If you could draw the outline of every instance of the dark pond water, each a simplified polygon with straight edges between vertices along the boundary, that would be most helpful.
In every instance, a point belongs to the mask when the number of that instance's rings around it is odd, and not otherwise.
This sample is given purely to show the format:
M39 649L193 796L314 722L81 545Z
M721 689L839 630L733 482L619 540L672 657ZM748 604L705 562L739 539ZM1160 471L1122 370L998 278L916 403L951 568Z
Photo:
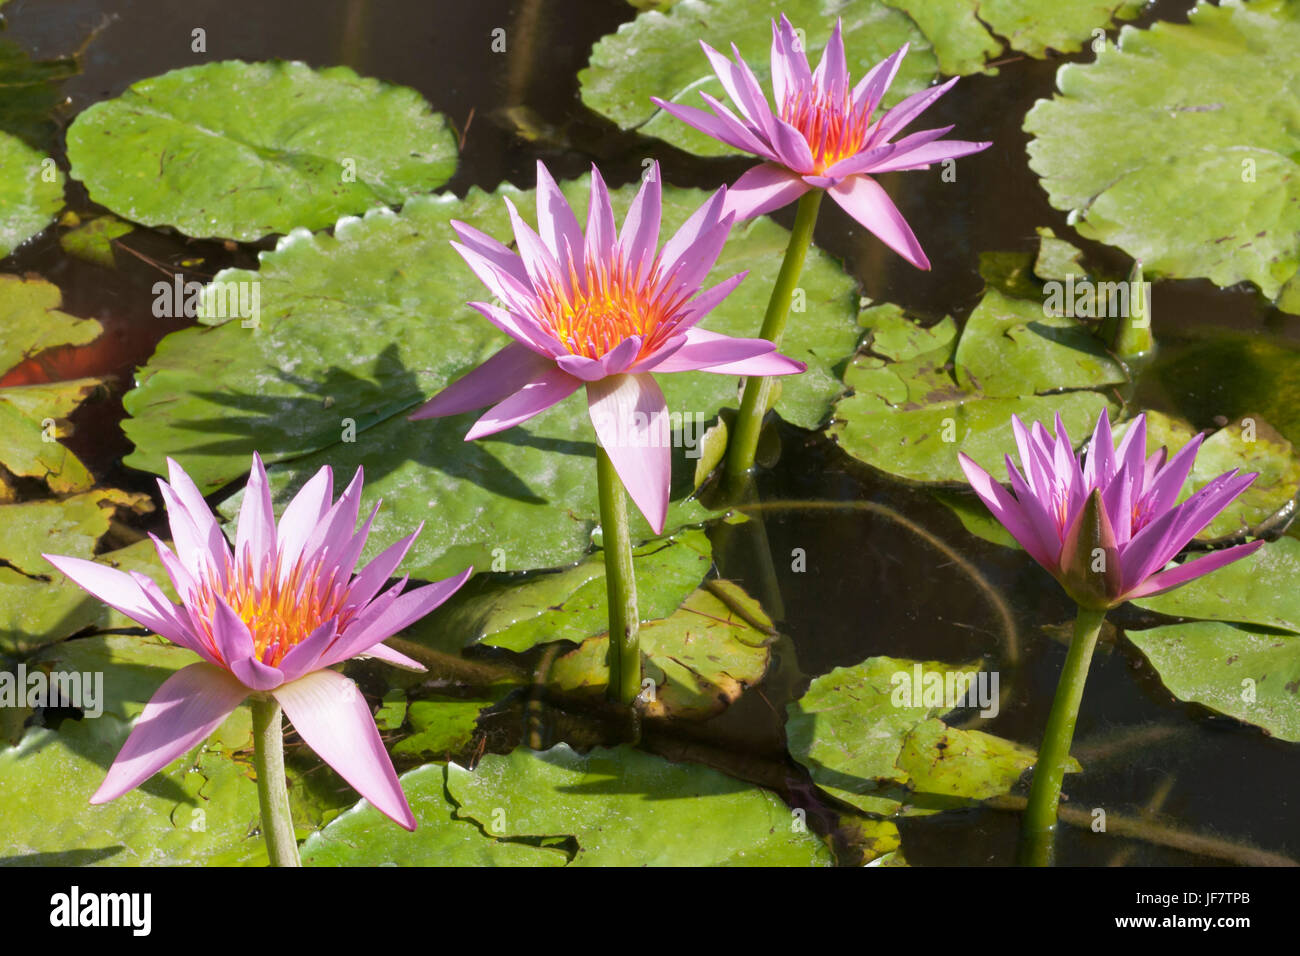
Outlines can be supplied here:
M660 159L673 184L713 188L746 170L746 161L699 159L619 131L581 107L575 78L595 41L635 13L619 0L406 2L402 0L190 0L10 0L8 37L42 60L82 51L80 74L66 81L63 121L142 78L197 62L189 41L195 26L207 30L207 59L301 59L316 67L345 63L361 73L417 89L464 133L463 153L451 190L492 189L505 180L530 188L538 156L560 177L580 175L595 158L611 186L637 179L646 156ZM982 729L1033 745L1041 733L1065 649L1059 634L1074 612L1058 588L1028 557L975 540L927 492L892 481L849 459L824 438L785 427L780 462L760 480L775 581L745 548L719 547L721 572L763 595L778 589L783 609L782 674L693 735L723 763L807 797L806 776L784 756L783 705L814 676L875 654L958 661L988 655L1011 688L998 716ZM1175 835L1160 845L1065 829L1058 858L1064 863L1149 865L1223 862L1248 845L1300 859L1300 828L1291 791L1300 771L1300 752L1251 728L1174 700L1134 648L1118 633L1095 660L1075 739L1088 772L1068 780L1069 806L1135 817L1152 810L1184 832L1223 842L1224 849L1190 848ZM993 149L961 161L957 183L915 173L893 195L934 262L931 273L915 271L827 202L815 238L859 280L865 294L930 315L965 317L980 295L979 251L1036 249L1035 227L1048 226L1085 249L1090 266L1126 272L1124 255L1079 238L1047 201L1027 165L1021 119L1034 101L1051 93L1059 59L1012 59L996 77L969 77L926 115L937 125L955 123L961 139L993 140ZM229 265L254 266L256 250L137 229L114 273L66 256L49 233L4 262L4 271L35 271L61 286L68 312L101 319L107 333L93 348L56 352L16 373L29 380L101 373L119 377L113 395L78 412L73 446L103 483L152 492L152 478L119 464L130 448L120 428L120 395L161 337L179 326L152 317L150 287L186 259L202 256L206 275ZM1265 307L1250 289L1225 290L1197 281L1156 284L1153 309L1161 360L1137 387L1141 405L1183 413L1201 428L1253 406L1248 362L1234 381L1204 356L1230 348L1268 347L1287 357L1300 342L1300 319ZM902 823L909 861L915 864L1011 863L1018 819L1012 812L982 809ZM507 68L488 43L496 26L528 38L528 52ZM1158 3L1140 20L1185 19L1189 1ZM796 547L807 552L807 571L794 574L789 556ZM72 183L70 205L80 213L94 208ZM50 146L62 163L60 134ZM793 207L776 217L788 227Z

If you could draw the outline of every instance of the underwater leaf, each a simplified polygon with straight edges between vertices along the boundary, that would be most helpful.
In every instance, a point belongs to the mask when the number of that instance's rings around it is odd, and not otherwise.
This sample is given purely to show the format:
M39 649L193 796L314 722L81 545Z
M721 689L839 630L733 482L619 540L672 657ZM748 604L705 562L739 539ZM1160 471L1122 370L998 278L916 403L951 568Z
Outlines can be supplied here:
M511 690L507 687L493 688L493 695L464 698L435 694L426 699L410 702L407 717L413 732L389 748L394 755L440 759L459 752L472 743L479 718L484 711L494 706Z
M526 212L533 197L507 185L494 195L471 189L467 198L421 197L407 203L400 214L382 212L340 222L333 236L297 230L261 259L260 272L221 272L220 281L258 284L261 320L253 328L238 320L180 331L165 338L123 401L131 416L123 426L136 447L128 464L163 474L165 456L175 456L207 494L245 474L254 448L272 463L273 488L280 505L323 464L348 477L359 464L366 469L366 505L384 498L368 554L427 522L405 566L413 575L439 576L465 568L512 570L559 567L579 560L588 551L598 512L593 477L595 442L583 394L572 396L542 415L482 441L463 441L475 414L411 423L406 418L421 402L500 349L505 337L464 303L489 296L450 245L449 219L467 220L494 236L510 231L501 196L510 195ZM791 327L782 351L810 365L783 390L776 410L789 422L812 429L825 420L844 386L835 371L854 350L861 333L856 321L854 282L830 258L813 250L805 269L806 310ZM701 326L727 334L754 335L788 239L788 232L764 217L734 231L708 283L749 268L750 276ZM660 377L674 421L675 498L687 495L699 440L722 406L736 406L738 378L704 373L678 373ZM664 236L676 229L707 197L702 191L664 188ZM709 514L698 502L678 499L669 509L668 528L699 522ZM635 184L613 192L616 215L622 216L635 192ZM652 535L637 513L633 533L643 539ZM585 180L564 186L574 198L585 194ZM229 514L240 504L238 494L222 505ZM580 217L586 200L574 199Z
M875 0L858 0L828 9L823 0L681 0L665 13L655 10L644 12L595 44L588 67L578 74L584 104L626 130L634 129L696 155L717 156L735 152L730 147L691 128L658 109L650 100L651 95L673 102L703 108L699 93L706 92L727 102L727 97L699 44L701 40L728 54L734 42L771 100L770 66L771 22L784 12L796 27L805 31L805 47L815 64L838 16L842 16L847 65L855 80L906 42L912 45L884 101L889 106L928 84L935 76L935 60L923 35L906 15Z
M1149 30L1123 29L1117 50L1109 48L1093 63L1066 64L1057 74L1058 96L1038 102L1025 118L1024 129L1035 137L1029 144L1030 163L1056 208L1069 211L1079 234L1118 247L1143 262L1146 273L1170 277L1205 277L1222 287L1249 280L1279 306L1300 312L1300 297L1281 295L1300 270L1300 124L1294 88L1280 78L1293 76L1295 51L1300 44L1300 5L1286 0L1225 0L1220 6L1199 2L1185 24L1157 22Z
M519 749L506 756L487 754L472 772L452 763L447 770L447 789L462 815L477 821L486 832L506 836L572 836L579 847L572 864L580 866L792 866L831 865L830 850L804 826L794 826L792 810L773 794L700 765L675 763L630 747L596 748L582 756L563 743L543 752Z
M24 242L44 229L54 218L63 204L63 173L55 167L52 160L28 146L22 140L0 131L0 260Z
M639 637L644 679L654 681L651 693L643 691L642 712L649 717L687 717L701 720L721 711L738 698L745 688L761 682L769 662L773 629L758 603L730 581L712 581L689 596L679 609L662 619L642 623ZM546 675L549 686L563 693L605 694L608 682L608 633L584 641L581 646L556 660Z
M566 854L556 849L494 839L469 820L456 817L456 807L444 794L444 767L440 764L426 764L399 777L417 823L417 830L408 833L363 800L308 838L301 848L304 866L561 866L566 864Z
M133 226L111 215L104 215L77 226L60 236L60 244L68 254L107 268L114 267L113 241L133 231Z
M315 70L300 62L249 63L225 60L176 70L137 82L117 99L96 103L79 114L66 135L73 177L84 182L93 200L129 220L151 226L169 225L193 237L218 237L249 241L302 226L313 230L331 225L341 216L377 206L394 205L443 185L455 172L456 140L446 121L415 91L359 76L346 66Z
M1268 734L1293 742L1300 741L1300 635L1275 633L1262 628L1201 621L1126 632L1126 637L1142 651L1172 694L1182 700L1194 702L1264 729Z

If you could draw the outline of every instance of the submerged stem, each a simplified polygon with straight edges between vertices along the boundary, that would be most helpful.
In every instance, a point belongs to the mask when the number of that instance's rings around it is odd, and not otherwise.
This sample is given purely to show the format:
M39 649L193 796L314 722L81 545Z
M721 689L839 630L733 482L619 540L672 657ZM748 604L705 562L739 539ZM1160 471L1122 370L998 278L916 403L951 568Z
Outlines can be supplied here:
M818 211L824 190L814 189L806 193L799 201L794 225L783 261L771 294L760 332L761 337L774 343L779 349L788 317L795 288L801 274L808 249L811 243ZM772 379L768 377L751 377L746 379L740 408L727 452L726 473L729 486L738 487L753 466L763 420L768 407L772 388Z
M273 698L263 699L253 698L252 703L254 758L263 832L272 866L299 867L301 863L292 821L285 773L281 705Z
M1057 814L1062 784L1081 700L1091 660L1105 615L1105 610L1079 607L1073 635L1057 688L1034 773L1027 806L1022 822L1019 862L1027 866L1050 866L1053 861Z
M641 673L639 643L639 616L625 493L622 483L606 451L601 447L597 452L597 477L606 579L609 626L609 647L608 654L609 682L607 692L610 698L630 707L641 691Z

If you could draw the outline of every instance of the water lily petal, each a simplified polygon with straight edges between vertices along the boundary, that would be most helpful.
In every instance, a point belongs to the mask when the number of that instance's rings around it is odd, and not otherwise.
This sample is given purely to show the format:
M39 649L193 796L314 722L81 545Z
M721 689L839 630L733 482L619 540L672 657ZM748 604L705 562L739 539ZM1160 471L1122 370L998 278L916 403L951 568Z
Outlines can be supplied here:
M582 384L581 380L557 367L552 366L519 390L494 406L478 420L466 435L466 441L490 435L514 426L548 409L573 393Z
M416 824L364 697L352 681L330 670L319 670L276 689L274 693L293 726L308 745L378 810L408 830L415 830Z
M1214 552L1152 575L1123 597L1126 601L1162 593L1248 556L1258 550L1265 542L1261 539Z
M766 163L752 168L742 175L727 192L724 212L734 214L738 222L781 208L798 199L811 188L799 175L778 164Z
M517 392L530 382L544 374L554 364L522 343L514 342L504 347L485 362L464 375L440 392L409 416L410 421L454 415L494 404Z
M671 474L670 440L671 434L666 399L651 374L640 373L614 376L587 385L590 415L598 437L631 498L656 533L661 532L666 518Z
M851 216L874 234L883 242L917 268L929 271L930 263L911 229L886 192L876 181L866 176L853 176L847 178L829 190L830 196Z
M248 695L248 689L225 671L209 663L199 662L187 666L170 676L153 695L135 722L131 732L101 785L90 799L90 804L100 804L110 801L132 789L206 739L239 705Z

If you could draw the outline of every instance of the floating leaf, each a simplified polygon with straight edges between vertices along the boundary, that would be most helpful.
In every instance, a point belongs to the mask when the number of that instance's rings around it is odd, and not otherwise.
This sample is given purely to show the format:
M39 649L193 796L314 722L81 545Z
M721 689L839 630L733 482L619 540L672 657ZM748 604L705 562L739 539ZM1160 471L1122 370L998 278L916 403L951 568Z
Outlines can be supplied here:
M114 511L121 506L144 514L153 509L148 495L106 489L79 494L62 500L39 500L0 506L0 556L6 564L29 575L50 575L57 574L42 556L42 552L87 557L92 555L96 543L108 530Z
M1146 31L1124 28L1117 52L1109 49L1092 63L1064 65L1058 74L1059 96L1037 103L1025 118L1024 129L1035 137L1029 144L1030 165L1039 176L1053 206L1070 211L1079 234L1119 247L1142 262L1147 272L1173 277L1206 277L1223 287L1248 279L1284 308L1300 312L1300 297L1283 297L1284 286L1300 273L1300 132L1293 89L1277 79L1294 73L1294 52L1300 44L1300 6L1285 0L1225 1L1219 6L1201 2L1190 12L1188 24L1158 22Z
M80 72L76 59L70 57L44 61L33 61L17 43L7 39L0 39L0 109L0 130L18 137L35 149L48 150L52 148L60 128L53 115L63 98L59 88L60 83Z
M49 158L27 146L22 140L0 131L0 258L7 256L16 248L50 224L63 204L63 175Z
M1266 544L1253 554L1162 594L1135 600L1137 606L1169 615L1256 625L1300 633L1300 590L1295 586L1300 577L1300 541L1288 536Z
M91 220L78 226L60 236L60 244L68 254L108 268L113 268L115 264L113 249L113 240L130 233L134 227L111 215L105 215Z
M439 695L413 702L408 707L408 719L413 732L391 747L393 755L441 759L460 752L472 742L479 719L483 712L497 703L509 692L509 688L501 687L491 696L466 699Z
M430 763L399 777L418 825L414 833L403 830L363 800L306 840L301 850L305 866L563 866L567 860L564 853L555 849L493 839L472 822L455 817L456 806L444 796L444 766Z
M1193 702L1263 728L1267 733L1289 741L1300 741L1300 635L1272 633L1264 629L1201 621L1126 632L1126 636L1144 653L1169 691L1181 700Z
M221 281L260 283L260 323L253 329L238 321L173 333L164 340L124 401L132 417L123 426L137 447L127 463L162 474L165 455L176 457L207 493L245 474L254 448L269 461L297 460L274 470L273 485L280 504L321 465L331 464L341 476L364 464L367 500L385 499L371 541L374 549L405 535L419 520L427 523L405 566L414 575L439 576L473 566L514 570L561 566L579 560L589 548L598 513L593 476L594 434L580 393L524 425L480 441L464 442L473 416L409 423L405 416L425 399L495 352L505 339L463 302L485 298L487 293L449 245L451 218L466 220L493 235L509 234L502 193L527 209L532 196L505 186L496 196L471 190L468 198L422 197L405 204L401 214L378 213L343 221L331 236L296 231L263 257L260 273L223 271ZM853 282L830 259L814 251L803 274L808 309L791 328L783 351L810 366L784 389L776 410L788 421L810 429L823 422L844 386L835 372L861 336L854 312ZM753 336L789 233L762 218L734 231L710 282L749 268L751 276L702 324L713 331ZM690 492L687 466L705 426L723 405L736 405L737 379L705 372L661 376L670 409L680 420L676 496ZM707 198L704 192L664 188L664 235L675 229ZM702 521L708 512L694 501L678 501L669 509L669 528ZM621 217L636 189L633 185L614 192L615 209ZM564 187L572 197L586 195L584 181ZM638 514L634 534L651 536ZM222 507L237 508L238 495Z
M505 836L574 837L579 848L572 864L582 866L786 866L831 865L829 849L803 826L796 826L792 811L774 795L699 765L672 763L631 747L597 748L582 756L563 744L542 752L519 749L506 756L487 754L472 772L452 763L447 770L447 788L460 813L479 822L486 832Z
M571 568L495 580L483 578L462 589L447 603L411 628L411 638L450 652L475 643L521 652L538 644L564 640L577 643L608 630L608 615L603 552L598 552ZM687 530L664 540L653 542L634 549L639 608L643 621L668 617L699 584L713 565L708 537L700 530Z
M842 667L814 680L802 698L787 705L786 731L791 755L807 767L815 783L831 795L866 812L880 815L931 813L1006 793L1035 759L1034 751L985 733L946 727L938 718L967 698L962 677L978 681L973 666L872 657L853 667Z
M1072 319L1045 317L1040 300L1012 298L992 283L953 347L949 318L929 329L907 330L899 324L907 321L895 306L877 305L863 312L863 324L872 331L872 350L899 357L890 363L873 355L859 355L846 370L845 381L855 392L838 403L832 432L848 453L882 471L911 480L965 482L956 456L963 451L992 473L1002 471L1004 454L1014 447L1010 416L1050 422L1058 412L1070 433L1083 437L1110 403L1105 395L1089 389L1123 380L1122 368L1098 349L1084 327ZM1045 395L1060 387L1078 390ZM1028 270L1027 259L1014 268Z
M937 500L955 514L967 531L979 538L1008 548L1020 548L1019 543L991 513L981 500L973 494L954 490L939 489L931 492L931 496Z
M397 204L444 184L456 170L456 141L448 125L415 91L360 77L346 66L316 71L299 62L251 63L224 61L180 69L134 83L121 97L92 105L76 117L66 136L73 177L85 183L92 199L128 219L150 226L169 225L190 236L254 241L268 234L331 226L339 217L377 206Z
M839 15L842 19L848 67L856 79L907 41L912 45L884 102L889 105L927 85L935 76L935 60L924 37L906 15L873 0L842 5L829 14L821 0L763 0L754 3L735 0L681 0L666 13L647 11L596 43L588 67L578 74L583 102L624 129L633 129L700 156L726 155L734 150L667 115L650 101L651 96L696 107L704 106L698 94L704 91L727 102L725 94L698 42L702 40L727 53L734 42L770 97L771 22L784 12L805 34L804 46L815 62Z
M672 616L642 624L639 634L644 678L654 682L653 697L646 697L641 705L646 716L704 718L717 713L736 700L746 687L759 683L769 664L772 627L759 605L732 582L715 581L693 593ZM604 694L608 683L608 633L589 639L554 663L547 674L549 685L564 693Z

